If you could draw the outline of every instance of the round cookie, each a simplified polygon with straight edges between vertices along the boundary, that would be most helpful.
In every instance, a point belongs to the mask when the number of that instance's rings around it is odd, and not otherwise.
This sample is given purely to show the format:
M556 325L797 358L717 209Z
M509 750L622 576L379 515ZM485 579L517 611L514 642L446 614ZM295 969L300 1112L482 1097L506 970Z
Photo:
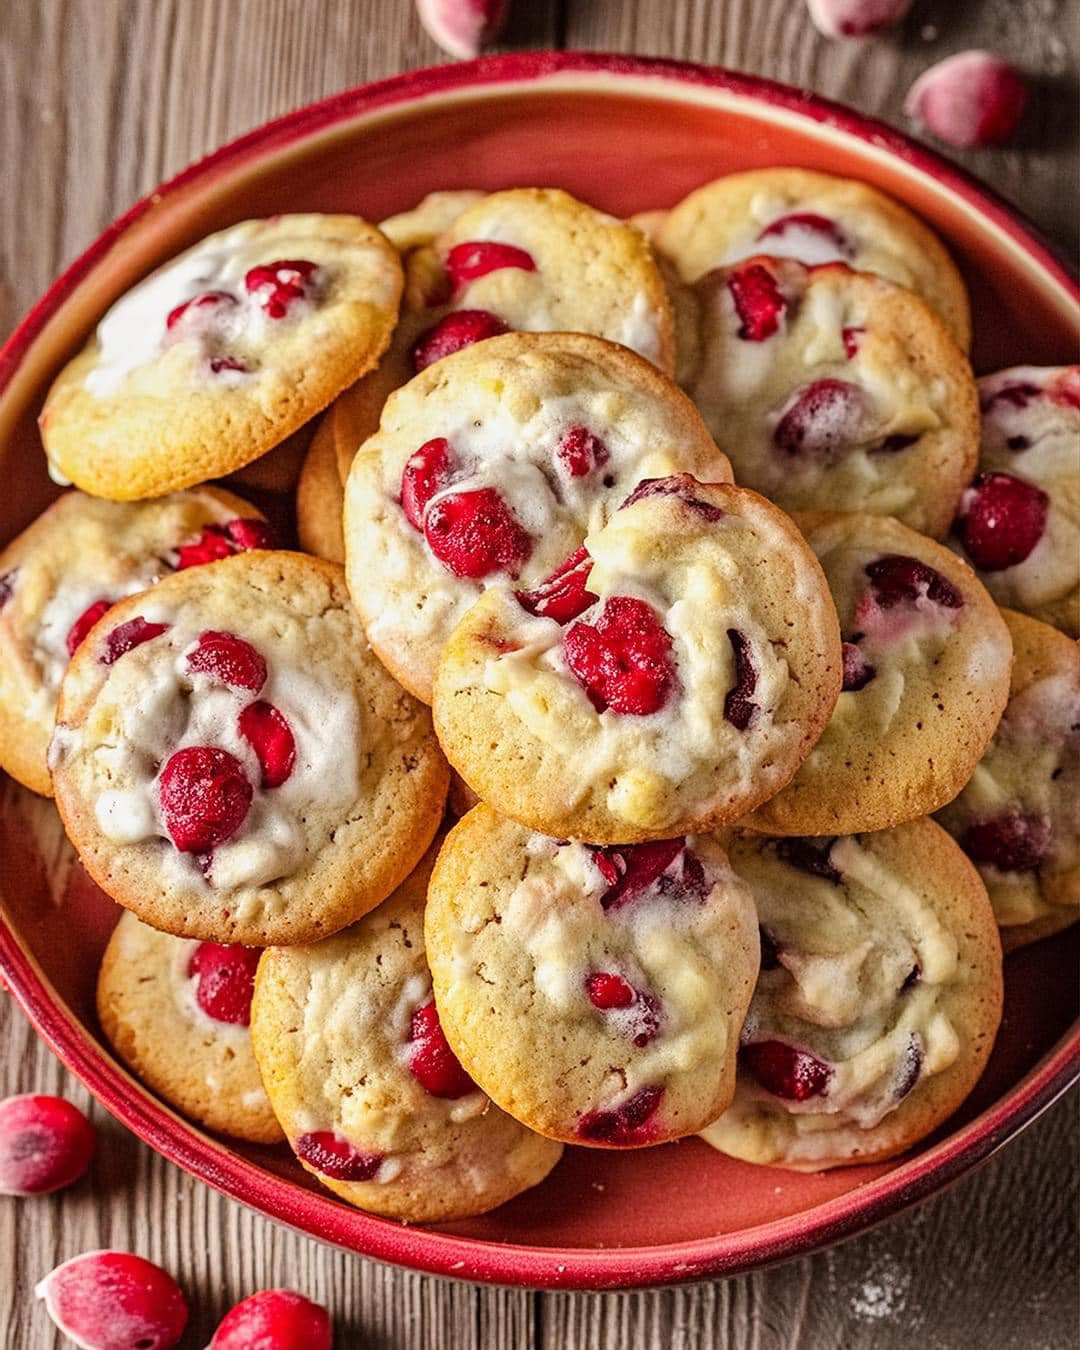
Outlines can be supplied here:
M448 1040L467 1071L500 1106L524 1124L554 1139L596 1147L633 1147L659 1143L699 1130L732 1100L738 1035L758 970L756 919L749 891L731 872L722 849L708 836L602 849L531 833L480 804L451 831L440 853L428 894L425 935L439 1015Z
M834 834L883 829L934 811L956 796L985 751L1008 698L1012 643L1001 615L970 568L951 551L894 520L857 513L822 513L796 517L824 570L838 611L843 639L843 690L825 731L789 785L762 806L745 822L755 830L782 835Z
M730 467L687 397L652 365L626 349L593 337L567 333L515 333L493 338L443 359L420 373L386 403L379 430L355 458L346 487L345 536L350 593L373 647L396 678L419 698L429 702L437 659L456 623L485 588L517 581L528 587L544 578L621 504L641 479L685 471L711 481L730 481Z
M527 594L494 587L479 600L454 631L438 669L433 709L439 738L453 766L484 801L543 834L598 843L627 843L700 831L738 818L787 784L827 723L841 686L841 653L837 618L821 568L792 522L769 502L743 487L702 484L685 475L645 483L553 578Z
M424 948L424 902L435 849L387 902L344 932L309 946L269 949L259 962L251 1034L264 1082L291 1146L305 1168L338 1196L366 1210L411 1222L442 1221L486 1212L541 1181L559 1160L562 1147L531 1132L493 1105L460 1068L440 1030Z
M692 283L709 271L761 254L793 259L811 265L843 261L859 271L873 273L917 293L941 317L961 348L968 350L971 338L970 308L964 281L941 241L921 220L891 198L865 183L802 169L780 167L731 174L698 188L676 205L652 231L657 248L675 262L684 280Z
M962 492L976 467L979 431L977 392L968 362L937 315L919 297L889 281L836 264L808 267L794 260L760 257L708 273L696 283L700 352L696 370L682 381L711 429L729 451L737 481L764 494L786 510L857 510L896 517L918 531L940 538L947 533Z
M39 420L51 468L89 493L121 500L155 496L231 472L258 458L293 433L379 360L395 326L402 285L401 265L395 249L376 229L356 216L306 214L247 221L211 235L159 269L112 305L84 350L68 364L52 384Z
M71 653L110 603L150 587L166 574L248 548L271 546L270 530L260 512L244 501L218 488L201 487L143 504L113 503L72 491L63 495L0 553L0 765L30 789L44 795L53 795L46 757L54 725L57 693Z
M1080 367L1012 367L979 380L983 430L977 478L963 496L954 528L957 549L968 558L996 600L1058 627L1073 637L1080 635Z
M988 749L958 797L937 814L937 818L977 866L989 893L1007 951L1066 928L1080 917L1080 648L1058 631L1027 616L1004 609L1003 616L1012 637L1014 655L1009 702Z
M302 549L334 563L343 564L345 559L343 527L344 491L338 468L335 447L335 428L331 420L332 408L326 414L316 432L304 461L297 488L296 513L298 538Z
M249 948L224 947L177 938L142 924L131 912L122 914L103 955L97 985L97 1013L108 1042L136 1076L185 1115L216 1131L257 1143L275 1144L284 1138L262 1084L252 1048L248 1027L258 950Z
M291 493L296 490L303 464L311 444L317 423L312 419L266 453L228 476L229 484L259 492Z
M762 969L742 1033L735 1101L701 1136L719 1150L742 1160L805 1171L881 1160L905 1151L949 1117L973 1089L988 1059L1001 1018L1003 990L1001 948L985 889L975 870L946 833L924 818L882 832L815 840L738 836L728 842L732 868L750 885L761 925Z
M50 759L58 808L84 866L102 889L153 926L182 937L255 946L310 941L336 931L378 904L413 867L440 823L447 787L448 770L433 736L428 712L396 686L364 643L338 566L295 552L252 552L166 578L150 593L122 601L90 632L64 677Z
M482 200L486 194L479 189L456 189L428 193L414 207L380 221L378 227L400 253L405 254L418 247L431 244L467 209Z

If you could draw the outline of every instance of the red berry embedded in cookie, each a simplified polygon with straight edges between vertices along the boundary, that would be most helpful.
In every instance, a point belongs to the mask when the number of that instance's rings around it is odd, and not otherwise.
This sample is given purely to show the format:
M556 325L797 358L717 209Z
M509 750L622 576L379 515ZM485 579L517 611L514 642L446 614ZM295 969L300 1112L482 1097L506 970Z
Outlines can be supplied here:
M846 357L851 361L857 354L861 343L861 339L866 330L862 327L848 326L842 329L842 339Z
M759 263L752 263L732 271L727 282L741 325L737 335L742 339L755 342L767 340L777 332L786 308L786 302L775 277L766 267Z
M582 1116L578 1123L576 1134L583 1140L617 1146L630 1146L649 1143L657 1132L652 1122L663 1096L663 1088L657 1085L649 1085L640 1089L624 1103L613 1109L591 1111Z
M316 264L307 260L280 260L270 263L253 267L246 274L244 280L245 287L270 318L276 320L285 318L295 303L309 298L314 294L316 277L319 270Z
M185 331L203 327L211 315L238 304L237 298L227 292L214 290L201 293L178 305L169 312L166 319L166 329L172 331L182 324Z
M842 692L852 692L861 690L876 677L876 669L866 658L862 651L854 642L844 641L842 645L843 674L842 681Z
M325 1175L338 1180L359 1182L371 1180L376 1174L383 1161L383 1155L373 1152L367 1153L359 1151L346 1141L330 1131L319 1131L306 1134L298 1138L293 1146L297 1156Z
M266 682L268 672L265 659L251 644L232 633L208 630L200 635L197 647L187 655L186 662L188 671L207 676L230 687L258 692Z
M175 570L183 570L190 567L224 559L239 551L274 548L275 544L271 527L263 520L235 518L223 525L213 524L204 526L196 540L179 546L177 550L178 557Z
M260 699L244 708L239 717L238 726L240 733L250 745L259 762L261 774L260 786L266 790L280 786L289 778L295 764L296 750L293 734L286 718L273 704Z
M629 1007L634 1003L637 996L633 987L619 975L606 972L592 972L586 978L585 983L586 991L591 1003L600 1010Z
M35 1294L44 1300L50 1318L67 1338L88 1350L171 1350L180 1340L188 1319L188 1308L181 1289L166 1271L141 1257L122 1251L91 1251L72 1258L51 1271L35 1288Z
M665 704L674 686L674 672L670 655L673 642L649 604L632 597L616 596L605 601L601 612L593 625L577 621L564 636L564 654L569 668L585 689L594 706L601 712L608 708L623 715L647 715L659 711Z
M118 625L108 633L103 643L99 660L102 665L111 666L121 657L142 644L159 636L170 629L169 623L150 622L140 616L135 617Z
M977 864L990 865L1002 872L1029 872L1038 870L1048 852L1051 840L1051 826L1047 817L1013 811L1002 816L973 824L964 831L959 840L962 849Z
M735 683L725 696L724 718L739 730L744 731L750 727L759 709L752 698L757 682L757 672L752 659L749 640L738 629L727 629L727 635L733 651L735 670Z
M999 571L1017 565L1030 556L1044 534L1050 500L1048 494L1037 486L1005 473L983 473L963 495L956 524L963 547L976 567L985 572Z
M865 401L861 388L849 382L825 377L798 390L786 407L773 431L773 440L778 449L794 457L807 457L827 461L858 443L864 423Z
M95 1149L95 1133L87 1117L72 1103L56 1096L25 1094L10 1097L0 1102L0 1195L29 1196L50 1193L72 1184L86 1172Z
M836 884L842 884L843 875L831 860L831 851L837 837L826 837L813 838L791 837L781 840L777 845L777 856L788 865Z
M446 268L454 291L460 290L463 286L492 272L509 268L532 272L536 270L535 260L526 251L511 245L490 241L470 241L455 245L450 251L446 260Z
M760 1041L747 1043L740 1049L740 1061L757 1082L769 1092L784 1099L800 1102L826 1094L833 1075L832 1068L812 1054L781 1041Z
M847 257L853 256L854 251L850 243L835 221L817 213L807 211L790 213L774 221L761 231L757 237L759 242L775 238L782 238L790 232L796 232L816 235ZM767 245L761 252L769 252Z
M615 1014L614 1023L638 1048L642 1048L654 1039L660 1028L660 1004L653 994L637 990L619 975L608 972L592 972L585 979L585 989L590 1002L600 1011Z
M158 785L159 800L166 829L176 848L182 852L205 853L229 839L242 825L251 804L253 789L237 759L222 748L207 746L190 746L173 753L161 772Z
M255 549L273 549L276 545L272 528L267 521L256 518L233 518L225 524L224 529L227 537L235 547L235 551L247 551Z
M198 944L191 958L188 973L196 982L196 1000L204 1012L214 1020L235 1025L249 1025L256 970L261 953L259 949L205 942Z
M915 602L924 598L944 608L961 608L964 602L960 593L940 572L915 558L905 555L886 555L865 566L865 574L870 578L872 594L880 608L886 610L905 602Z
M620 907L639 896L663 875L685 849L685 838L668 839L631 845L598 847L589 848L592 858L607 885L607 889L600 898L601 907L606 911Z
M207 1350L331 1350L333 1334L330 1318L324 1307L291 1290L285 1289L269 1289L253 1294L236 1305L227 1313L215 1332Z
M476 1090L476 1085L465 1071L451 1049L441 1026L434 1001L429 1001L414 1012L410 1025L410 1040L413 1046L409 1062L410 1071L425 1090L433 1096L450 1099L458 1098Z
M448 485L451 480L453 465L451 446L446 438L435 438L423 444L411 455L402 472L400 501L406 517L416 530L422 531L425 510L432 497Z
M79 617L71 627L66 638L66 644L69 656L73 656L76 650L96 623L111 607L113 602L103 598L92 603Z
M583 545L553 573L532 590L516 592L516 597L524 609L537 616L551 619L560 624L568 623L597 602L598 596L586 589L586 585L592 566L592 560Z
M603 441L583 426L575 425L568 430L557 448L556 454L558 459L572 478L582 477L607 463L610 457L607 449Z
M484 310L459 310L446 315L416 341L412 350L413 367L418 373L437 361L482 340L509 332L508 325L496 315Z
M426 540L433 554L455 576L477 580L500 571L515 579L532 552L532 539L514 517L506 502L494 488L483 488L477 490L444 495L430 505L424 515L423 527Z
M696 495L699 481L688 474L678 474L663 478L642 480L622 503L619 509L624 509L646 498L657 496L673 496L678 498L688 507L708 521L713 522L720 520L724 515L723 509Z
M215 355L208 360L209 367L212 373L217 374L226 372L249 373L249 367L245 362L238 358L226 355Z

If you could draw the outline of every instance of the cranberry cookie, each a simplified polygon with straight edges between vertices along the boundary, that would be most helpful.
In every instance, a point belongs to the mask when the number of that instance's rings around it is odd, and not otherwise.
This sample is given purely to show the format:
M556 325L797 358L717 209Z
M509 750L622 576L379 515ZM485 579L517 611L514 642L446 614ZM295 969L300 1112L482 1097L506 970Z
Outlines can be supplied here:
M596 1147L630 1147L659 1143L700 1129L732 1100L738 1035L758 970L756 919L748 888L731 872L722 849L707 836L600 849L531 833L481 804L453 829L440 853L429 891L424 928L437 1006L448 1041L465 1067L497 1104L527 1126L549 1137Z
M121 918L105 950L97 982L97 1008L101 1026L112 1047L138 1077L182 1113L218 1132L259 1143L274 1144L284 1139L265 1092L253 1052L248 1027L259 949L194 942L160 933L126 912Z
M1001 612L1013 638L1014 658L1009 702L987 751L963 791L936 816L975 863L987 887L1007 951L1063 929L1080 918L1080 648L1053 628L1007 609Z
M319 425L304 461L297 489L296 508L297 532L300 544L304 550L334 563L343 564L345 557L343 526L344 494L335 451L335 431L330 409Z
M271 547L270 528L253 506L220 489L203 487L143 504L109 503L77 492L66 493L0 553L0 765L28 787L44 795L53 795L45 756L54 725L57 693L71 654L114 601L146 589L170 573L247 549Z
M253 552L164 579L152 592L124 600L92 629L74 658L63 683L50 759L58 807L82 861L99 886L146 922L175 935L245 945L311 941L351 922L381 901L411 869L433 835L443 810L449 772L431 732L429 713L396 686L364 644L338 567L299 553Z
M386 403L379 431L355 458L346 488L345 531L348 579L353 600L374 649L397 679L418 697L429 702L437 660L455 624L486 588L518 582L527 587L541 581L624 501L640 479L687 470L712 481L730 482L730 467L687 397L655 367L622 347L585 335L517 333L498 337L444 358L415 377Z
M155 272L114 304L83 351L60 373L49 392L39 423L52 470L92 494L122 500L154 496L234 471L281 442L378 361L396 324L403 274L396 250L376 229L355 216L309 214L247 221L210 236Z
M859 513L798 516L798 522L822 565L838 611L843 638L843 689L827 728L789 785L758 809L747 823L769 834L814 835L882 829L934 811L955 797L988 746L1008 698L1012 643L1001 615L972 570L948 549L892 520Z
M944 831L924 818L882 832L822 839L737 837L729 842L731 866L751 887L761 927L761 973L742 1033L735 1101L702 1135L714 1147L743 1160L806 1171L879 1160L900 1154L941 1124L970 1093L987 1062L1000 1021L1003 995L1001 948L987 894L975 870Z
M484 1213L541 1181L559 1161L561 1146L532 1133L494 1106L462 1069L444 1037L434 1003L424 947L424 904L434 849L391 899L346 931L313 945L265 951L258 968L251 1033L263 1080L291 1146L304 1167L336 1194L365 1210L413 1222L440 1221Z
M465 616L449 641L435 681L434 713L440 739L452 764L484 801L544 834L603 844L666 838L734 820L784 787L821 733L840 693L841 657L837 618L821 568L789 517L747 488L702 484L684 475L643 483L622 508L549 578L529 591L489 590Z

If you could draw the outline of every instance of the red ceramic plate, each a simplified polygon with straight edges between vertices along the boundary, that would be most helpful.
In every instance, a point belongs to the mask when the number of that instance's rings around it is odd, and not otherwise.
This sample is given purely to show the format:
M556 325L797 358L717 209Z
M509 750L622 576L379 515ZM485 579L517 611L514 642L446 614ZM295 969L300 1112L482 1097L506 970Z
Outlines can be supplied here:
M0 352L0 539L14 535L53 496L33 423L48 382L113 298L150 268L204 234L241 218L298 208L355 211L373 220L407 207L432 188L557 184L618 215L673 203L689 189L725 171L765 165L801 165L864 178L910 204L949 241L970 284L974 303L977 367L1072 360L1076 345L1077 289L1064 268L1015 211L955 167L888 128L793 89L708 68L630 57L530 53L417 72L348 92L278 120L211 156L133 207L56 282ZM629 1288L728 1274L804 1253L863 1229L936 1191L980 1163L1044 1109L1076 1075L1080 1054L1076 1008L1077 930L1008 957L1005 1024L988 1070L971 1099L945 1129L898 1162L804 1176L727 1160L696 1140L629 1154L572 1149L544 1185L484 1218L433 1229L408 1228L350 1209L317 1186L282 1152L221 1142L186 1123L139 1086L104 1049L92 1010L95 965L118 911L66 857L53 808L8 785L0 793L0 962L8 983L41 1034L111 1111L160 1152L214 1186L284 1222L358 1252L426 1271L500 1283L571 1288Z

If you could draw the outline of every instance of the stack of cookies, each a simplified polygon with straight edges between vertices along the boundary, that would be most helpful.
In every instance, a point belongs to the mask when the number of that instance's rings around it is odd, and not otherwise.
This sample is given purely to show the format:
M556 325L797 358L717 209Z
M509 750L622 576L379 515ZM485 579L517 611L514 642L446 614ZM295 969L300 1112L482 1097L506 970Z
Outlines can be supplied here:
M956 1110L984 1070L1002 1014L1002 950L1056 934L1080 915L1080 368L1015 367L976 381L967 360L971 323L964 283L940 241L906 210L866 185L789 168L727 176L673 207L620 222L555 189L436 193L376 228L353 216L292 215L238 224L200 242L119 299L49 391L39 423L52 477L74 486L0 554L0 764L30 791L53 797L81 865L123 909L97 981L101 1030L132 1070L174 1106L212 1130L291 1151L322 1184L362 1209L420 1223L483 1213L544 1179L565 1146L639 1148L694 1134L736 1158L806 1171L891 1157L912 1146Z

